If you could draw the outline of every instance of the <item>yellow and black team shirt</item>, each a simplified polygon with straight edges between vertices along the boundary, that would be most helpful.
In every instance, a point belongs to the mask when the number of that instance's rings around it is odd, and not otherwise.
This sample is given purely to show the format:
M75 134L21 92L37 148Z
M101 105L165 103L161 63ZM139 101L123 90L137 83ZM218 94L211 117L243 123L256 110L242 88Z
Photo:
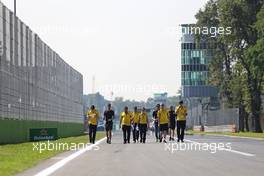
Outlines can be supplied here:
M132 114L133 122L138 124L139 123L139 119L140 113L138 112L133 112Z
M159 110L157 115L159 120L159 123L162 124L167 124L169 122L168 111L165 109L161 110L163 109Z
M89 117L89 122L88 123L92 125L97 125L97 124L99 117L99 112L95 109L93 110L89 110L87 113L88 119Z
M147 124L148 120L148 116L146 112L142 113L141 112L140 117L139 124Z
M127 113L127 114L124 112L122 112L120 116L121 123L122 125L131 126L132 114L131 113Z
M178 108L177 106L175 111L177 116L177 121L185 121L186 120L187 112L187 108L184 106L180 106L179 104Z

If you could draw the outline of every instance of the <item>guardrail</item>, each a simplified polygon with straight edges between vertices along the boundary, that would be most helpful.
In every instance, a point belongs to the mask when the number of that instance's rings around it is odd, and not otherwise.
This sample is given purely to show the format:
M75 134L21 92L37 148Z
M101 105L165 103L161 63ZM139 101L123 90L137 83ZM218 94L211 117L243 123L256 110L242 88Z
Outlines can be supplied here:
M237 132L237 129L236 125L232 124L234 125L227 125L211 126L194 126L193 129L195 131L213 132Z

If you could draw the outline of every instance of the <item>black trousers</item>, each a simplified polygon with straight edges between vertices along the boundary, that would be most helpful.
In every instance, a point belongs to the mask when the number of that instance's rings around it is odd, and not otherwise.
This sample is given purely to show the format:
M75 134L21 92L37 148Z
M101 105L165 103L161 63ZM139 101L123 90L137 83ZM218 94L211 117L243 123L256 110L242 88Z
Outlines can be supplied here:
M130 143L130 136L131 130L131 126L123 125L122 124L123 138L125 144L126 142Z
M140 129L140 141L144 143L145 143L146 139L147 125L148 124L141 124L139 125Z
M179 140L183 141L184 139L184 133L186 126L186 121L185 120L183 121L177 121L177 134L178 140Z
M138 127L139 124L138 123L134 123L133 126L133 140L134 142L138 140L139 140L139 125Z
M95 125L89 124L89 135L90 143L95 143L96 133L97 129L97 125Z

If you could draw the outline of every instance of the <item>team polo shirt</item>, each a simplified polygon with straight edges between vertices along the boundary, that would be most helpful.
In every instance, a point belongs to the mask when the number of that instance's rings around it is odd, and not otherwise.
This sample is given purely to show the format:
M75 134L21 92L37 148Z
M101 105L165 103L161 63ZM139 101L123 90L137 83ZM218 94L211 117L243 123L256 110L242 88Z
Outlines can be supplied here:
M121 123L122 125L131 126L131 122L132 116L131 118L131 113L127 113L127 114L124 112L122 112L120 118L121 119Z
M140 116L140 124L147 124L147 122L148 118L147 113L141 113Z
M98 111L94 109L95 110L89 110L87 114L87 115L89 118L89 124L93 125L97 125L97 123L99 116L99 112Z
M177 121L185 121L186 120L187 112L187 108L184 106L178 106L175 111L177 116Z
M138 112L133 112L132 116L133 118L134 123L139 123L139 119L140 113Z
M158 111L158 116L160 125L161 124L167 124L169 121L168 115L168 111L164 109L162 111L162 109Z

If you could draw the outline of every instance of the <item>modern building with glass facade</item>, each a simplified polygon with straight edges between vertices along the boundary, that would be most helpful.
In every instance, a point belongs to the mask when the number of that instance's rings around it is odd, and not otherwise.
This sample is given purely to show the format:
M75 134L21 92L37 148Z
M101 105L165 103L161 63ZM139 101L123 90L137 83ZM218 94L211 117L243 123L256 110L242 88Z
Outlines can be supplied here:
M183 24L182 27L181 50L181 74L182 96L185 97L217 97L217 90L213 87L208 85L208 65L212 57L214 46L212 43L203 42L199 42L195 39L195 35L189 31L191 24Z
M82 102L83 94L83 79L82 75L65 62L61 57L46 44L26 25L0 2L0 80L0 143L19 142L28 141L28 130L31 128L57 128L59 137L63 137L80 134L83 129L83 106Z

